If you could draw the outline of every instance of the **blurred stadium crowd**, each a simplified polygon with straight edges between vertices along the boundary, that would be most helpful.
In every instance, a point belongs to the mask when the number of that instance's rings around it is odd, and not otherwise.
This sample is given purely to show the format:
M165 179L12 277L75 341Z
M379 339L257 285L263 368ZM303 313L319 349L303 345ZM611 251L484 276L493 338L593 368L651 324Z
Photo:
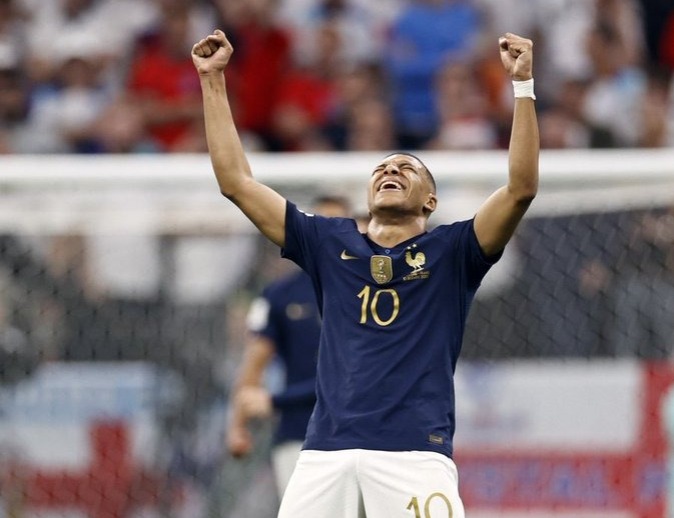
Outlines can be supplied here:
M237 122L248 149L272 151L426 149L493 149L507 146L512 95L500 65L496 41L505 30L530 37L536 41L536 84L543 148L665 147L674 145L674 94L669 82L674 63L674 6L670 0L529 0L525 7L516 0L143 0L0 0L0 150L4 153L86 153L205 152L199 85L189 56L192 43L218 26L226 31L236 50L228 77Z

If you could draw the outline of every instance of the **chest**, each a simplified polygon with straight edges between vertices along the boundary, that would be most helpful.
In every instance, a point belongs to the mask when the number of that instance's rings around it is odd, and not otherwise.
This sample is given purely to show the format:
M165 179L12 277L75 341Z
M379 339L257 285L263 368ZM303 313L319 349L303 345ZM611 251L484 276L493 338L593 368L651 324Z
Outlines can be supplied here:
M321 264L328 265L322 275L324 287L329 287L337 291L348 287L350 291L365 286L409 292L420 290L431 291L447 284L451 279L458 265L439 243L427 240L412 241L401 246L390 248L374 246L362 238L362 240L338 241L327 247Z

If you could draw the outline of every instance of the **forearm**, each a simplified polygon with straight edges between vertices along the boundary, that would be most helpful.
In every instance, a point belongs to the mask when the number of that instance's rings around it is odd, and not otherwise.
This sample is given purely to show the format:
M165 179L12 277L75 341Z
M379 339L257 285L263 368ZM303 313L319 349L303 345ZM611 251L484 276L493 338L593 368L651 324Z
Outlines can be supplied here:
M509 152L509 177L506 185L499 189L482 204L474 217L474 231L483 252L488 256L501 252L512 236L535 196L538 188L538 170L539 136L533 90L532 69L532 41L507 32L499 41L501 61L514 82L515 93L515 102Z
M516 98L515 103L512 130L509 149L509 169L508 190L518 203L529 204L537 194L538 186L539 133L534 99L528 98Z
M235 196L242 181L252 177L251 171L235 126L233 117L227 96L226 81L223 72L212 72L212 73L200 75L201 87L203 96L204 116L207 143L212 164L221 193L226 196L231 198Z
M224 71L231 56L233 48L222 31L216 29L214 33L196 43L192 49L192 57L200 79L204 109L204 119L207 143L212 164L221 193L234 202L265 236L281 247L285 245L285 222L286 200L272 189L256 181L253 177L236 129L228 100Z

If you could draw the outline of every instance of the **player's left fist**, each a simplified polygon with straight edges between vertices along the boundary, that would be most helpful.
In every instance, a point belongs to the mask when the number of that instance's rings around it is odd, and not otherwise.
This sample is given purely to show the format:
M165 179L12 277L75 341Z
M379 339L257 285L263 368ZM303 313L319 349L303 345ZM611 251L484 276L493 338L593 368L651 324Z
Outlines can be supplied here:
M511 33L507 33L499 39L500 54L501 60L506 70L514 81L521 81L533 78L533 41Z

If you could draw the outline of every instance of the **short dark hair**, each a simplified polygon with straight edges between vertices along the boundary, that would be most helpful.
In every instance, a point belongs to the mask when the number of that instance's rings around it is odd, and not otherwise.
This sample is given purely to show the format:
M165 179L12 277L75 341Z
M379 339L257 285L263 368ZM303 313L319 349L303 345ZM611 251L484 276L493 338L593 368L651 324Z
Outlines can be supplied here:
M435 194L437 190L437 186L434 178L432 174L424 162L417 156L412 153L404 151L397 152L391 153L385 158L395 155L402 155L410 157L418 161L421 165L424 173L426 177L432 188L432 192Z

